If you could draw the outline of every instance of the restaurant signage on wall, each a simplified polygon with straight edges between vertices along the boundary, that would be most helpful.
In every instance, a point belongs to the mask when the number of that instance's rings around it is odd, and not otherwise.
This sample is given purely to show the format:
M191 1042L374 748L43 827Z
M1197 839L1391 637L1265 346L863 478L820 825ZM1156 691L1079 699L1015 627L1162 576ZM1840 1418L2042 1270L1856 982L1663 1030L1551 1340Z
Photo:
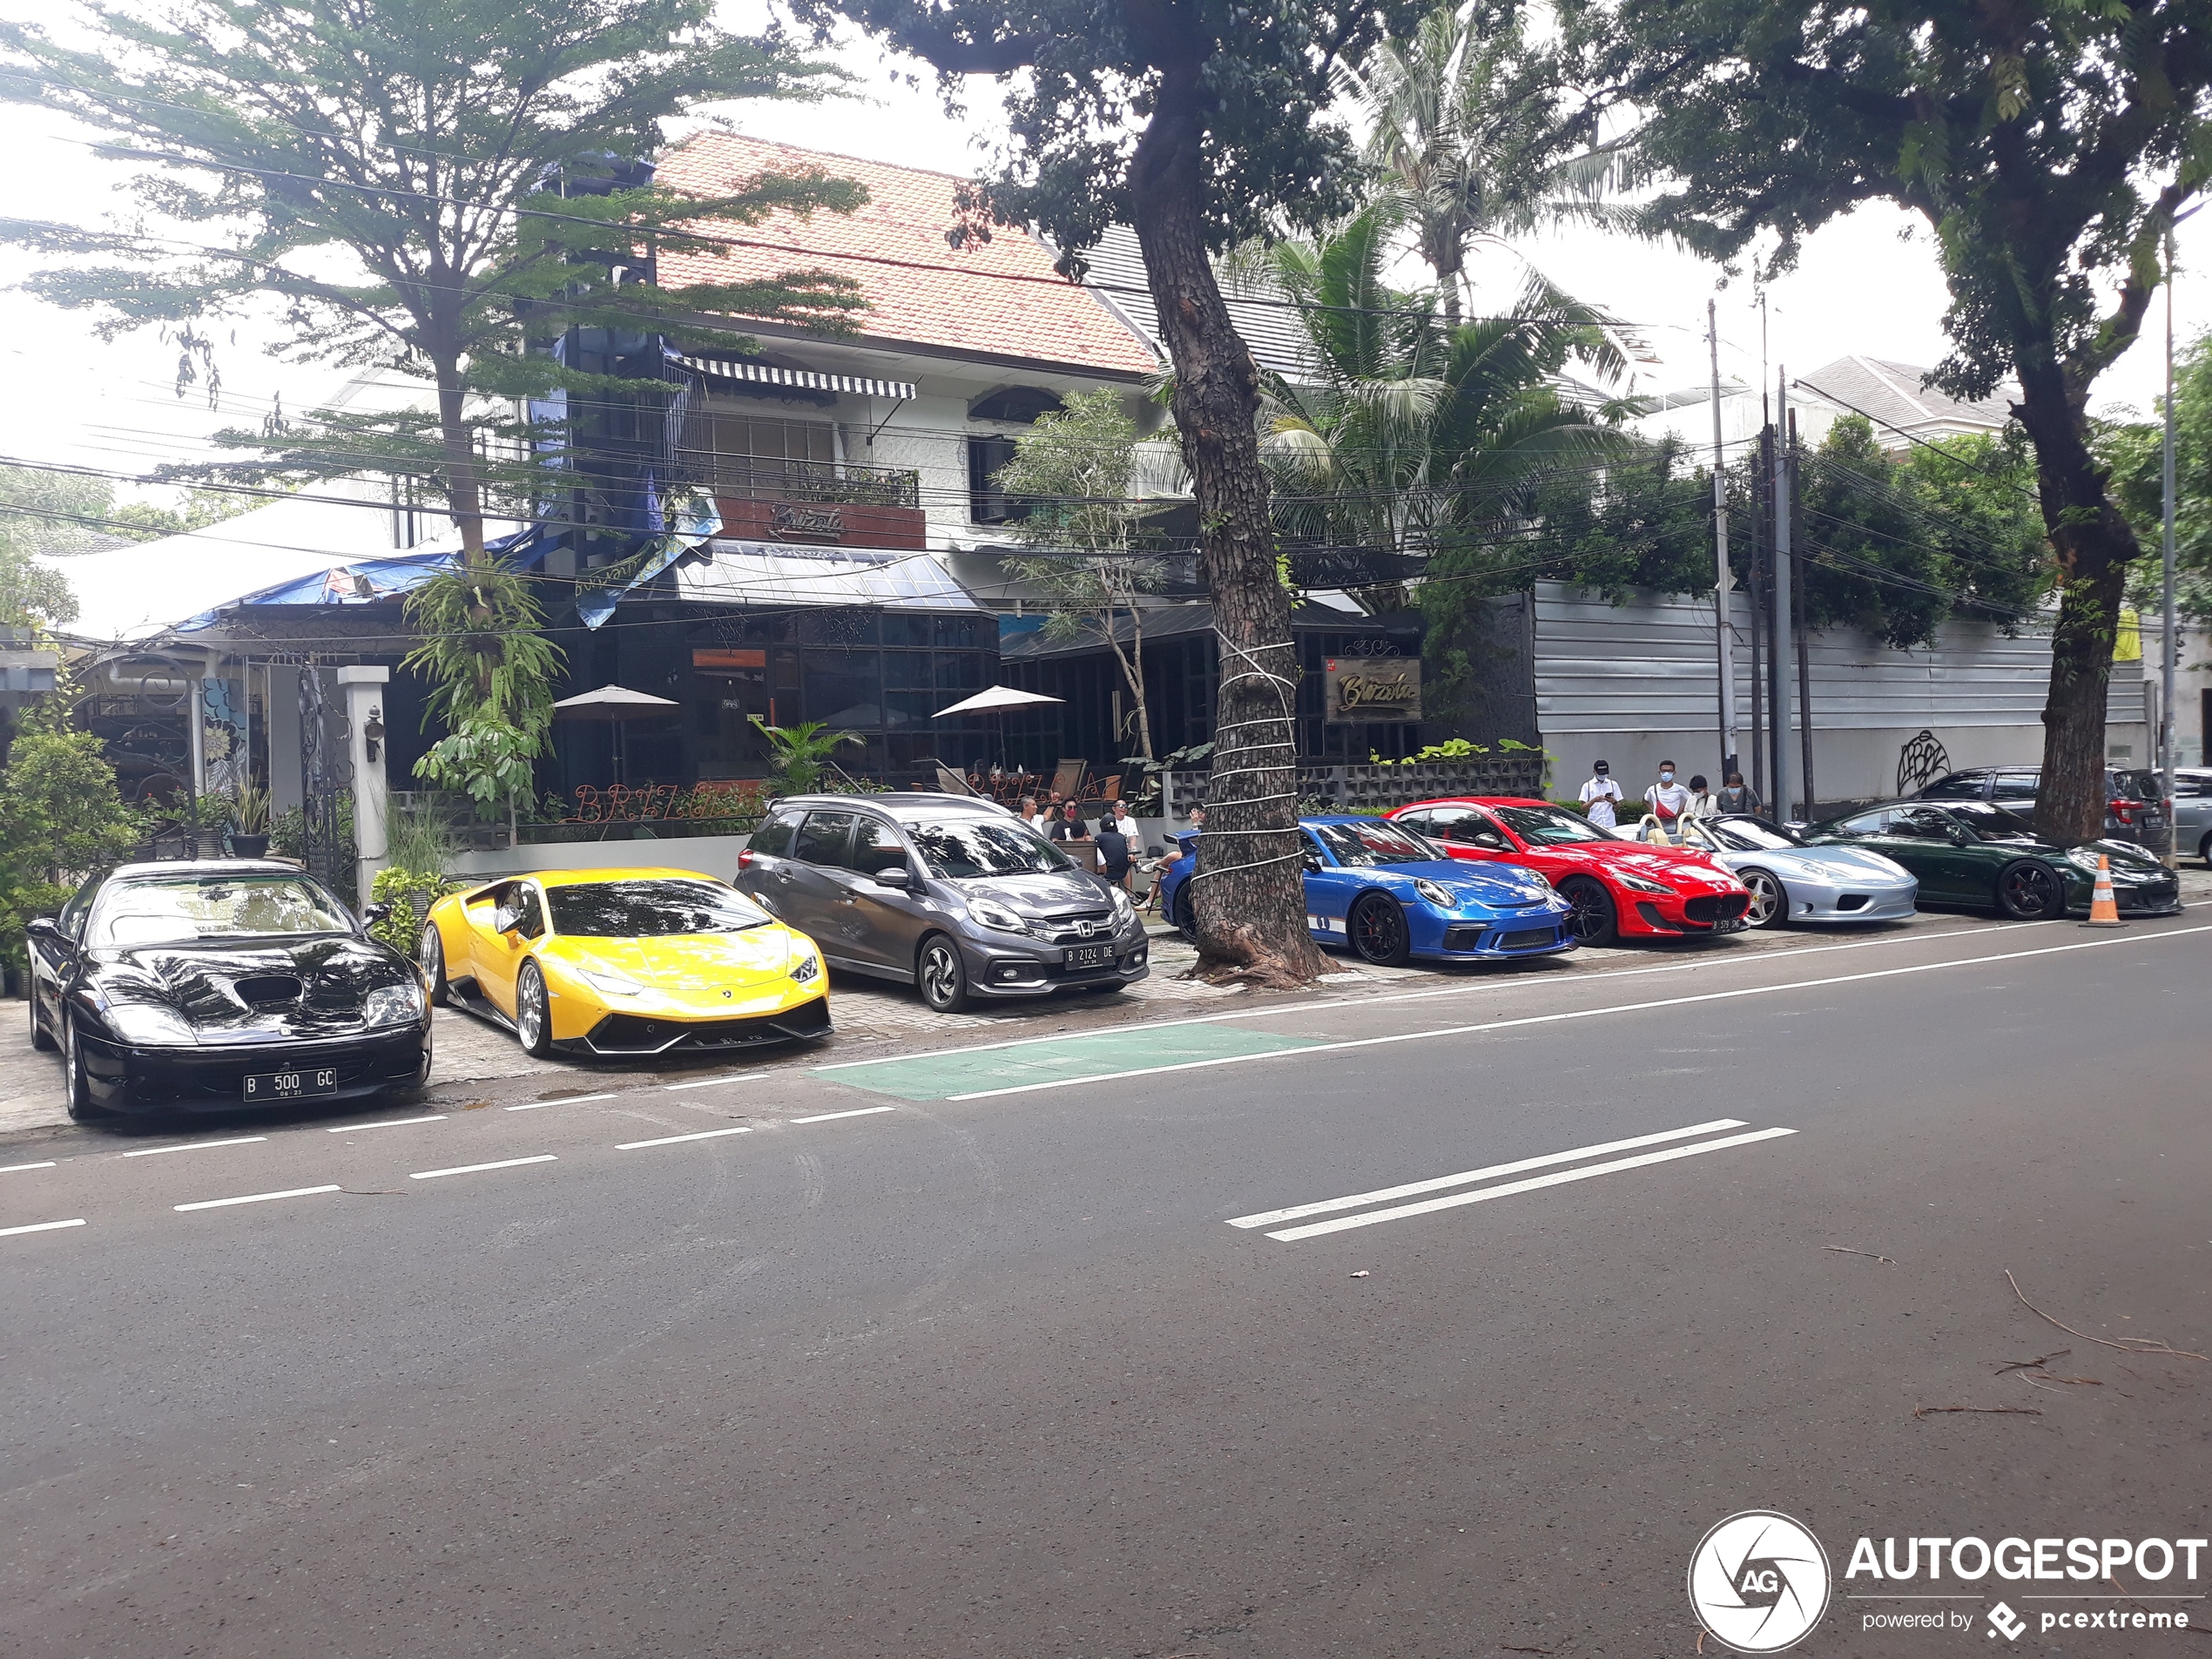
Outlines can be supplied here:
M1421 718L1420 662L1416 658L1332 658L1325 659L1325 718L1331 723L1360 723L1378 721L1419 721Z

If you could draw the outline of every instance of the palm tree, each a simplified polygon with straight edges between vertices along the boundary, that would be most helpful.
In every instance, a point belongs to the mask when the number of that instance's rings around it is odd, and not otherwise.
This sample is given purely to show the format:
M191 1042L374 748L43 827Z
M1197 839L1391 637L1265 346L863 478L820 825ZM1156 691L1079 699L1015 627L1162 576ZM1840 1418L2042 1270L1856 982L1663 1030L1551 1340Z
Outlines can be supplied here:
M1533 277L1510 314L1454 325L1431 289L1394 290L1383 279L1406 208L1389 198L1367 208L1318 242L1286 241L1239 253L1242 274L1258 266L1277 289L1298 305L1308 361L1295 380L1264 373L1262 453L1276 478L1278 521L1288 537L1310 542L1427 553L1460 528L1507 518L1542 476L1605 460L1617 446L1609 405L1595 410L1561 400L1555 381L1569 357L1580 357L1604 379L1616 379L1626 365L1597 314Z
M1460 320L1468 249L1478 239L1494 242L1567 219L1627 225L1626 212L1602 200L1642 178L1635 152L1626 141L1591 145L1583 118L1569 112L1540 54L1531 53L1517 17L1480 32L1477 6L1457 7L1447 0L1421 18L1410 39L1389 42L1372 55L1363 72L1343 74L1345 89L1364 109L1371 124L1366 154L1409 212L1419 254L1434 273L1448 321Z

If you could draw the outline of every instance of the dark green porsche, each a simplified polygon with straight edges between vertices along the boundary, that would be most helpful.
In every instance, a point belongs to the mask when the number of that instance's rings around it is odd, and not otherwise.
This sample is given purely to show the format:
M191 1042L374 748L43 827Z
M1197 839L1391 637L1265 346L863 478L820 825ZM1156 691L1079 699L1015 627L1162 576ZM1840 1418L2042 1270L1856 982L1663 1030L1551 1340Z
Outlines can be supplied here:
M2069 848L2039 838L2028 820L1992 803L1965 801L1924 802L1905 800L1875 807L1814 827L1804 834L1806 843L1858 846L1875 851L1903 866L1919 879L1919 902L1995 907L2006 916L2024 920L2052 919L2071 911L2086 913L2090 906L2100 853L2108 859L2117 907L2122 914L2155 915L2179 912L2178 877L2138 846L2097 840Z

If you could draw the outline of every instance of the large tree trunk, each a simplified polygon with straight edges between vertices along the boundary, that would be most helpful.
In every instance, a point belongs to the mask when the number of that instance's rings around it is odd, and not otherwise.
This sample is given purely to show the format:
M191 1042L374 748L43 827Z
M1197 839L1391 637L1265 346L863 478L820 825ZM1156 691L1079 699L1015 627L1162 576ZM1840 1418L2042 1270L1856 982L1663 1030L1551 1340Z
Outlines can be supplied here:
M2060 608L2054 635L2051 679L2042 718L2047 732L2035 816L2042 833L2065 841L2101 837L2107 806L2105 787L2107 694L2127 563L2141 551L2131 529L2107 496L2107 473L2090 452L2081 401L2070 395L2063 370L2045 353L2019 352L2022 400L2015 408L2037 451L2040 502L2060 571Z
M1282 987L1309 982L1325 965L1307 932L1297 813L1295 717L1298 666L1290 636L1288 597L1280 582L1258 438L1258 383L1256 365L1230 319L1214 277L1201 228L1204 88L1196 60L1168 71L1131 164L1134 220L1175 378L1173 415L1195 493L1220 662L1211 778L1192 892L1202 973Z
M443 452L448 513L462 539L464 563L474 565L482 561L485 541L481 489L470 434L464 418L464 396L456 353L433 360Z

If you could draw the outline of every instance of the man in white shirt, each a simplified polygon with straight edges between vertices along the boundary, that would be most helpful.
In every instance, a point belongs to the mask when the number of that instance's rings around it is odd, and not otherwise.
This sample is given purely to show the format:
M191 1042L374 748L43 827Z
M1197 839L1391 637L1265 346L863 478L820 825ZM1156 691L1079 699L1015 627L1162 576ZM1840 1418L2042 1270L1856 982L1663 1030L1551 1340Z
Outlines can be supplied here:
M1609 763L1602 759L1595 762L1592 778L1581 787L1579 799L1590 822L1610 830L1617 826L1614 803L1624 800L1624 793L1618 783L1609 777Z
M1690 798L1690 790L1677 782L1675 764L1670 759L1660 762L1657 783L1647 788L1643 798L1662 829L1672 831Z

